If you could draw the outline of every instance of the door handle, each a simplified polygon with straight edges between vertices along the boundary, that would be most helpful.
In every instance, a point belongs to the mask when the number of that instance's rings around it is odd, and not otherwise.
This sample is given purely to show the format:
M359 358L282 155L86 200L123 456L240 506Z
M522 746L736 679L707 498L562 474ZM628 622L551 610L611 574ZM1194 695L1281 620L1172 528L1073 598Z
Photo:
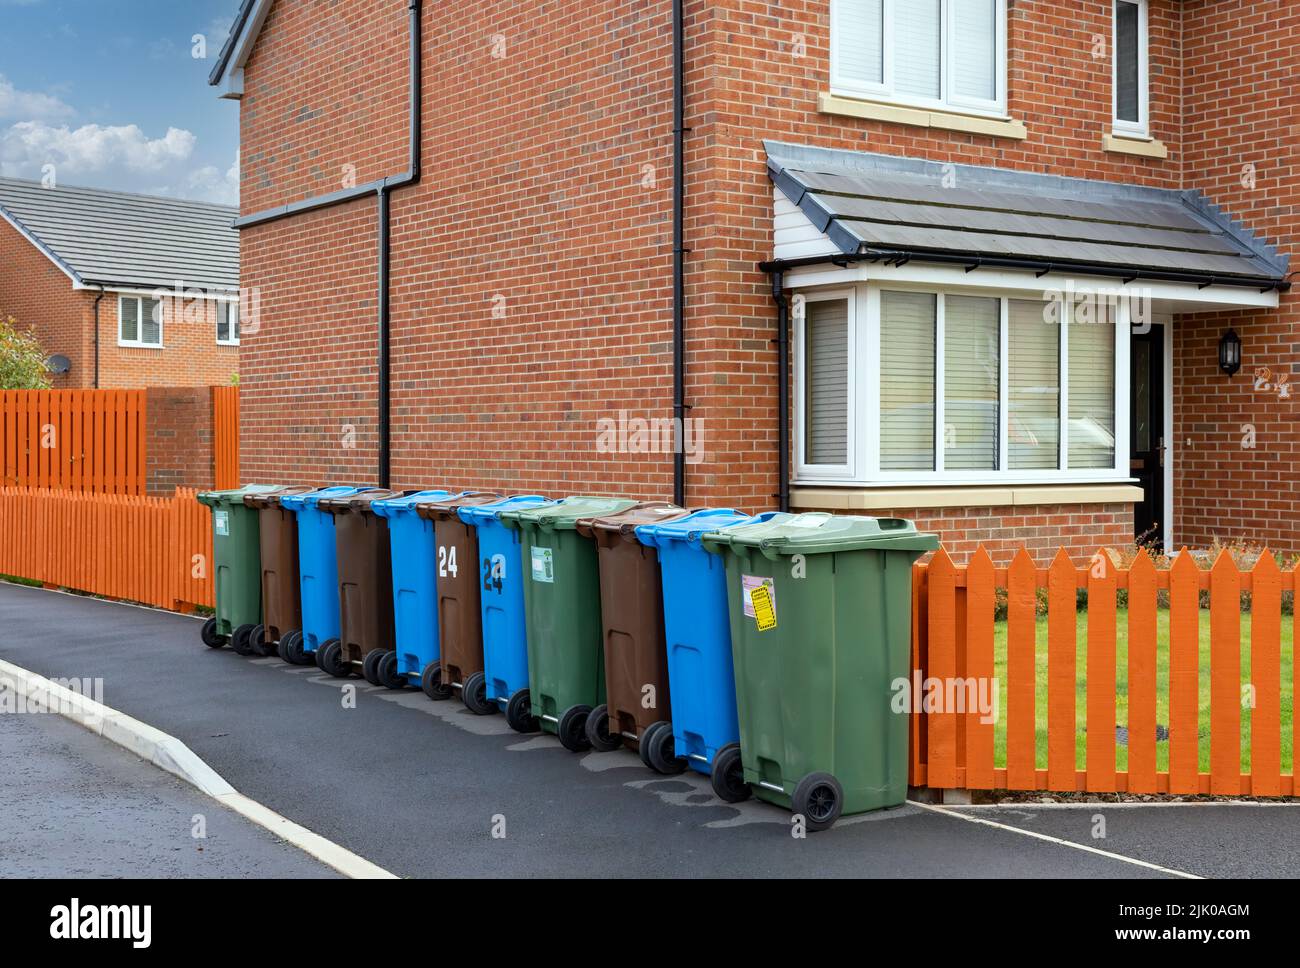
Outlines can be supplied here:
M1159 467L1163 468L1165 465L1165 445L1163 436L1159 438L1157 446L1159 462Z

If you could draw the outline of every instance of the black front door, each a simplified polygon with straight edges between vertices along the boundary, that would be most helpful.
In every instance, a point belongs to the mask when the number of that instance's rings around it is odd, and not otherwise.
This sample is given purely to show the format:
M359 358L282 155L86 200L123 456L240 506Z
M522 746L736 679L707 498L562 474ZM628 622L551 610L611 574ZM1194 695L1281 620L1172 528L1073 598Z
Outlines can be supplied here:
M1163 550L1167 531L1167 523L1164 519L1164 461L1166 432L1164 425L1164 334L1162 326L1152 326L1146 334L1133 334L1131 348L1131 474L1143 490L1145 499L1134 507L1135 535L1143 544L1153 544Z

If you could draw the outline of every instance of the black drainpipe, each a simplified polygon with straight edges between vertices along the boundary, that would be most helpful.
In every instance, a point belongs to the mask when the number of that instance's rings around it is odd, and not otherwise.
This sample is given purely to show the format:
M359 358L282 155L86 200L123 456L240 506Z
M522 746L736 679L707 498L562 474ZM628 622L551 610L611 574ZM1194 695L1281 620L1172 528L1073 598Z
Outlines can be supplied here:
M778 269L772 272L772 296L777 308L778 390L778 511L790 512L790 414L789 357L789 309L783 286L783 272Z
M100 303L105 295L105 287L100 283L98 294L94 302L94 380L93 385L94 389L100 389Z
M377 337L378 454L377 483L382 488L390 487L391 444L390 261L390 195L391 191L419 183L421 172L422 130L422 0L406 0L409 16L409 166L407 172L328 194L307 199L236 219L234 225L239 229L265 224L308 211L317 210L375 195L378 213L377 242L378 332Z
M684 0L673 0L673 186L673 412L677 438L674 450L674 504L686 506L685 420L688 409L685 399L685 302L684 282L686 249L684 245L685 161L684 155L685 123L684 64Z

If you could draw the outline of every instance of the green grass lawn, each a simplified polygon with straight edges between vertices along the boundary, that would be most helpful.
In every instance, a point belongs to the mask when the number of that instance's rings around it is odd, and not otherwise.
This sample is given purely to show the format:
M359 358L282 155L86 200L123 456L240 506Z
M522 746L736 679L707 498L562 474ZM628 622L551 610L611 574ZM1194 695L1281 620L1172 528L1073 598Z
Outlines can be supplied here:
M1292 772L1293 665L1293 624L1290 616L1284 616L1281 625L1281 751L1282 773ZM1200 772L1209 772L1210 740L1210 625L1208 609L1200 611L1199 750ZM1044 770L1047 765L1047 617L1040 617L1036 628L1036 766ZM1077 620L1076 769L1084 769L1086 760L1087 634L1087 612L1079 612ZM995 672L999 681L999 707L995 733L995 760L998 767L1006 766L1006 665L1007 627L1004 621L995 624ZM1117 725L1128 725L1128 663L1127 612L1121 608L1116 621ZM1169 611L1158 611L1157 676L1157 724L1168 726L1168 679ZM1251 615L1241 615L1242 656L1241 663L1243 685L1249 682ZM1250 741L1251 709L1241 709L1242 772L1250 771ZM1157 743L1157 770L1168 770L1168 741ZM1117 746L1117 770L1127 770L1127 746Z

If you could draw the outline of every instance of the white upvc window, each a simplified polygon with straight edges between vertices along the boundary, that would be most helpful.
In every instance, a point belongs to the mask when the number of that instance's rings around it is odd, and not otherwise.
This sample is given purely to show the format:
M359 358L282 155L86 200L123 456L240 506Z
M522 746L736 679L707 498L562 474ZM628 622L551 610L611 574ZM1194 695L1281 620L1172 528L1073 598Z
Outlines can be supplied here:
M998 116L1006 114L1007 0L831 0L831 81L832 93L906 105Z
M1075 300L993 295L863 283L847 289L798 294L794 315L795 363L796 478L800 481L903 485L947 483L990 484L1115 480L1128 478L1127 380L1129 307L1126 299L1111 300L1103 293Z
M1147 0L1114 0L1113 7L1114 30L1113 47L1113 125L1116 134L1139 137L1149 137L1149 36Z
M163 305L160 300L144 296L120 295L118 309L119 333L119 345L125 347L161 348L163 343L163 322L164 314Z
M219 345L238 346L240 342L240 322L239 313L240 307L238 302L217 301L216 306L216 341Z

